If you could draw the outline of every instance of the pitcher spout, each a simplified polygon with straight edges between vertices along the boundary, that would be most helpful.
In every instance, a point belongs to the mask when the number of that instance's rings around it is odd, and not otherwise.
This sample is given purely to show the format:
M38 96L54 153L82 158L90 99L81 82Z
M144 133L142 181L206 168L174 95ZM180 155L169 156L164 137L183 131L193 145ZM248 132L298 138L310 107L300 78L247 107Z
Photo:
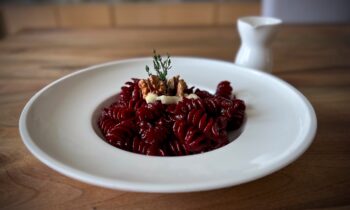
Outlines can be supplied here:
M252 16L248 16L250 17L243 17L238 19L238 22L240 22L244 24L246 24L251 27L255 29L263 27L270 27L279 25L283 22L280 19L268 17Z

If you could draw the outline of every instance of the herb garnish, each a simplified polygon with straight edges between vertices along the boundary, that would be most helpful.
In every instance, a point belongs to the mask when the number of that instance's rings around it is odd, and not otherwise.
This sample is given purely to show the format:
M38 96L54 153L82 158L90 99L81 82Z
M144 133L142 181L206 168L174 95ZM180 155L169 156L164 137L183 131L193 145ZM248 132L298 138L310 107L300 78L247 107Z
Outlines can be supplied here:
M171 55L167 54L167 58L163 61L161 56L155 52L157 51L155 50L153 50L154 55L153 56L153 62L154 70L156 71L157 75L162 81L166 81L166 77L169 69L170 70L172 68L171 63L170 56ZM152 76L152 74L148 65L145 66L146 70L149 76Z

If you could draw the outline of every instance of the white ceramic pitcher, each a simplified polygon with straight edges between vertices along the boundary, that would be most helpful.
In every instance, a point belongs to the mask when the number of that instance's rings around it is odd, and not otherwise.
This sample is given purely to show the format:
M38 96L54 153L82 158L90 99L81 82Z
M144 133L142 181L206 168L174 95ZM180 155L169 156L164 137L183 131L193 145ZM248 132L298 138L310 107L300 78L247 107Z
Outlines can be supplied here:
M235 63L241 66L252 68L268 72L272 72L272 55L270 45L276 33L277 26L283 22L279 19L275 18L254 16L249 17L243 17L238 19L237 22L238 31L241 38L241 45L239 50L236 56Z

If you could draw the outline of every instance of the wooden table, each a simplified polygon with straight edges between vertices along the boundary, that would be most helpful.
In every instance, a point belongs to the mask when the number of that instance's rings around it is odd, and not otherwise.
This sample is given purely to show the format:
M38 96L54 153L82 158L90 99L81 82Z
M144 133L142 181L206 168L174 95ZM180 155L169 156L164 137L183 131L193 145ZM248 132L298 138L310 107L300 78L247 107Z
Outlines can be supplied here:
M287 167L267 177L242 185L225 189L203 192L175 194L156 194L115 191L89 185L68 178L52 170L40 162L30 154L21 141L18 130L18 121L21 111L25 104L34 93L56 79L79 69L93 64L120 59L143 56L150 56L153 48L161 52L168 52L173 55L199 56L232 61L239 44L236 27L132 28L69 31L71 30L27 31L8 37L0 42L0 209L179 209L286 209L290 210L309 209L350 209L350 58L350 25L336 25L332 26L283 26L274 44L275 54L275 65L274 74L295 86L310 100L316 110L318 121L318 131L314 142L304 155Z

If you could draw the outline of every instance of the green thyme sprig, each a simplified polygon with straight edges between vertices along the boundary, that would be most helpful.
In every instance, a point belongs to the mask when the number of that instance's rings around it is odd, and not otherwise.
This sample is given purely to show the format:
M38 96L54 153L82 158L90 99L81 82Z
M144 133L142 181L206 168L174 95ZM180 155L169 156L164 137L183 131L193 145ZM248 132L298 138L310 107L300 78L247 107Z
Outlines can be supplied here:
M171 63L170 56L171 55L167 54L167 58L163 61L162 57L158 54L157 55L156 50L153 50L154 55L153 56L153 62L154 70L156 71L157 75L160 79L161 80L166 81L166 78L168 71L172 68ZM149 76L150 76L154 75L150 72L150 69L148 65L145 66L146 70Z

